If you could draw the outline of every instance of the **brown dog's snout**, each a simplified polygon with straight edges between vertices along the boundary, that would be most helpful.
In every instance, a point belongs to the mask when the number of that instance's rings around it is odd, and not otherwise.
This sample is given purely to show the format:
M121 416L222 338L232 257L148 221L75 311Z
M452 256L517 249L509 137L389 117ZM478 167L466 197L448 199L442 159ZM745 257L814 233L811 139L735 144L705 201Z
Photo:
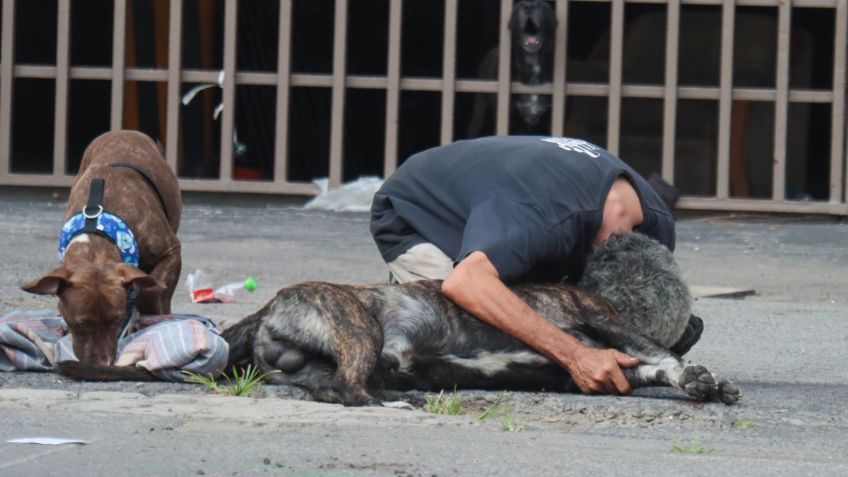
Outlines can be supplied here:
M99 333L96 335L90 335L76 334L71 330L74 352L79 362L86 364L97 365L112 365L115 360L115 355L117 351L117 338Z

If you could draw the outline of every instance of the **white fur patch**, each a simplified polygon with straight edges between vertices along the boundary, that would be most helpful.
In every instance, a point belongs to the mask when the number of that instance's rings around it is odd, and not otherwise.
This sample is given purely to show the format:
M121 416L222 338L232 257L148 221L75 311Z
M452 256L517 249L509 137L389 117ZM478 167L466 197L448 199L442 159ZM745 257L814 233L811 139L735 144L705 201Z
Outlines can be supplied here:
M507 353L499 353L483 352L471 358L463 358L453 355L445 355L444 358L447 362L468 368L477 370L488 376L492 376L504 371L511 365L543 365L549 363L549 360L535 353L524 351L519 352Z
M654 363L641 364L635 368L635 372L638 378L644 382L649 383L657 383L657 372L663 371L668 382L666 384L675 386L682 373L683 367L680 362L675 357L667 356Z
M84 233L80 233L73 237L73 238L68 244L66 248L66 250L70 248L70 246L76 243L90 243L90 239L88 234Z

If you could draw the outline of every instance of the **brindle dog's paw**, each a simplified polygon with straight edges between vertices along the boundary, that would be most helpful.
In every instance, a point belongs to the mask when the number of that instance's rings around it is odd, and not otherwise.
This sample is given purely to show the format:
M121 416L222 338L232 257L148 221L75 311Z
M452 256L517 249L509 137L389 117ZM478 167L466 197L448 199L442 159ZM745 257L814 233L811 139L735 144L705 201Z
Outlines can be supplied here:
M324 402L342 404L345 406L377 406L382 405L380 401L361 389L352 389L341 386L332 386L324 385L315 389L313 396L316 400Z
M312 394L316 401L339 404L345 404L340 391L334 387L325 385L321 385L312 390Z
M728 380L721 380L718 384L718 389L716 398L725 404L730 405L736 403L740 399L742 394L738 387Z
M698 400L703 401L707 400L716 395L718 391L718 386L714 376L704 367L700 365L687 365L683 370L682 374L678 382L679 387L690 396Z

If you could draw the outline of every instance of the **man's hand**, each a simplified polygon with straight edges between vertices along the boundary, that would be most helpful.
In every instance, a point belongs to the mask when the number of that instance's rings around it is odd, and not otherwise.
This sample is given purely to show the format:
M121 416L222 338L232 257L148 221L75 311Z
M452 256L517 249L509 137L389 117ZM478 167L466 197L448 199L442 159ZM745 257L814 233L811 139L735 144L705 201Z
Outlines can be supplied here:
M613 349L599 349L584 346L573 350L572 359L568 369L576 385L585 393L595 393L600 392L612 394L630 394L631 387L621 368L630 368L640 364L639 360Z
M502 283L495 268L483 252L475 251L458 264L442 285L442 292L458 305L482 321L520 340L537 351L549 357L568 370L578 387L584 392L630 393L630 386L621 369L636 366L640 360L611 349L600 349L587 347L574 337L566 333L539 315Z

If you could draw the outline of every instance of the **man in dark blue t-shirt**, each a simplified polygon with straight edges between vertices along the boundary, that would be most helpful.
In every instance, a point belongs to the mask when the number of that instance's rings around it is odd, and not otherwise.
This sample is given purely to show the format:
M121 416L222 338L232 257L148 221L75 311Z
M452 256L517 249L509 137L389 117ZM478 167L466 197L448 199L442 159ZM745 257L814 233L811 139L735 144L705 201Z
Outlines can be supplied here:
M448 298L483 321L511 335L563 365L583 392L627 393L631 389L620 368L635 366L639 361L615 350L589 348L543 319L508 289L504 283L578 281L592 245L600 244L612 234L635 230L652 237L673 251L675 242L674 220L666 204L635 170L607 151L580 139L547 137L499 136L458 142L424 151L409 158L384 184L376 194L372 206L371 231L394 280L404 282L420 279L443 279L442 291ZM690 335L688 346L695 343Z

